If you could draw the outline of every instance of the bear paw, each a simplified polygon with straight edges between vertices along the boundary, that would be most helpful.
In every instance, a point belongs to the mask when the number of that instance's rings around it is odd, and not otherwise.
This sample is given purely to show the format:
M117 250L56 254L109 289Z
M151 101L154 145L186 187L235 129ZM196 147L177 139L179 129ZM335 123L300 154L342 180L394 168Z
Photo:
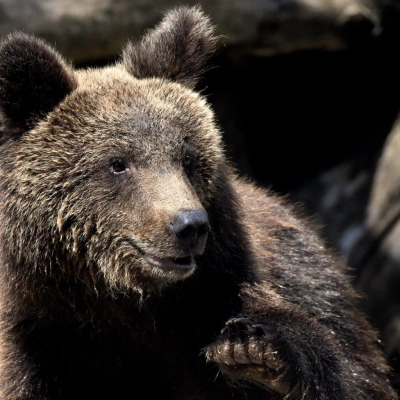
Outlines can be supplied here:
M277 352L273 344L275 335L266 325L258 323L254 323L247 318L233 318L226 322L225 326L221 332L221 336L219 340L206 349L206 357L207 361L214 362L218 364L222 372L230 376L234 379L244 379L249 380L267 387L277 392L285 395L289 393L290 389L288 383L282 378L284 370L283 363L279 360Z

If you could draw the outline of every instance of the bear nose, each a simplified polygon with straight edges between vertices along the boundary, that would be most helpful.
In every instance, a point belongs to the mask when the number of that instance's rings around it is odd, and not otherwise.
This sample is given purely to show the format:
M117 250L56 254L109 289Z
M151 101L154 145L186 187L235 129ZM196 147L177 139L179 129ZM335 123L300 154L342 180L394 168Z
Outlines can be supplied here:
M210 225L207 213L201 210L182 211L171 224L170 226L175 236L177 237L181 244L190 249L190 253L199 253L203 251L208 233L210 230Z

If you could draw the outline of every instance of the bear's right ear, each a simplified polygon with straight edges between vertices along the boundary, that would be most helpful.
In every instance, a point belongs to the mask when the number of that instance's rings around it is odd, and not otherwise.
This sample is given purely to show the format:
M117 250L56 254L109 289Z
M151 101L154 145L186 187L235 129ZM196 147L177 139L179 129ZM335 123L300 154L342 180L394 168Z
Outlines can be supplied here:
M40 39L21 33L13 33L4 38L0 43L0 109L6 126L21 131L29 129L38 119L42 118L64 99L66 95L76 88L76 82L73 71L55 50Z
M158 26L151 30L137 43L129 43L123 51L122 62L126 69L134 76L138 78L163 78L178 82L192 89L195 87L199 76L203 71L206 62L214 51L217 39L214 33L215 29L208 18L199 7L190 7L182 6L168 12Z

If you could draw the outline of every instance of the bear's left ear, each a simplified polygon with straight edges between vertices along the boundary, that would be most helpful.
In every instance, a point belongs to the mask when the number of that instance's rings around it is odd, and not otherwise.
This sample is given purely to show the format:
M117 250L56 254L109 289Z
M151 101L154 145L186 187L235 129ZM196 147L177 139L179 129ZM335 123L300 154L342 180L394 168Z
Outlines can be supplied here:
M203 71L206 62L215 49L217 38L214 34L214 27L199 7L179 7L167 13L158 26L151 30L136 44L129 43L123 52L122 61L126 69L137 78L149 78L154 77L163 78L178 82L192 89L195 87L199 76Z
M21 33L13 33L4 38L0 43L0 108L5 125L20 131L28 130L38 119L42 118L48 113L70 93L77 86L73 71L55 50L40 39Z

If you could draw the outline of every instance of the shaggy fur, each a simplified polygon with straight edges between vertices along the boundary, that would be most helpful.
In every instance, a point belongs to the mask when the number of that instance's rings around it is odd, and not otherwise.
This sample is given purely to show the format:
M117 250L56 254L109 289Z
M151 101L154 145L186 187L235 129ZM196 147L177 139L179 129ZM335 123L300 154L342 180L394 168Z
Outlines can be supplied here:
M236 178L225 159L220 134L206 100L191 90L216 42L210 22L198 8L178 8L167 14L163 21L137 44L125 47L122 60L109 68L73 71L56 52L39 40L19 33L6 37L0 47L0 103L3 115L0 154L0 397L4 400L52 399L99 400L146 398L181 399L331 399L396 399L387 379L388 369L379 350L377 336L357 309L357 299L339 262L328 252L306 224L296 217L290 208L272 194Z

